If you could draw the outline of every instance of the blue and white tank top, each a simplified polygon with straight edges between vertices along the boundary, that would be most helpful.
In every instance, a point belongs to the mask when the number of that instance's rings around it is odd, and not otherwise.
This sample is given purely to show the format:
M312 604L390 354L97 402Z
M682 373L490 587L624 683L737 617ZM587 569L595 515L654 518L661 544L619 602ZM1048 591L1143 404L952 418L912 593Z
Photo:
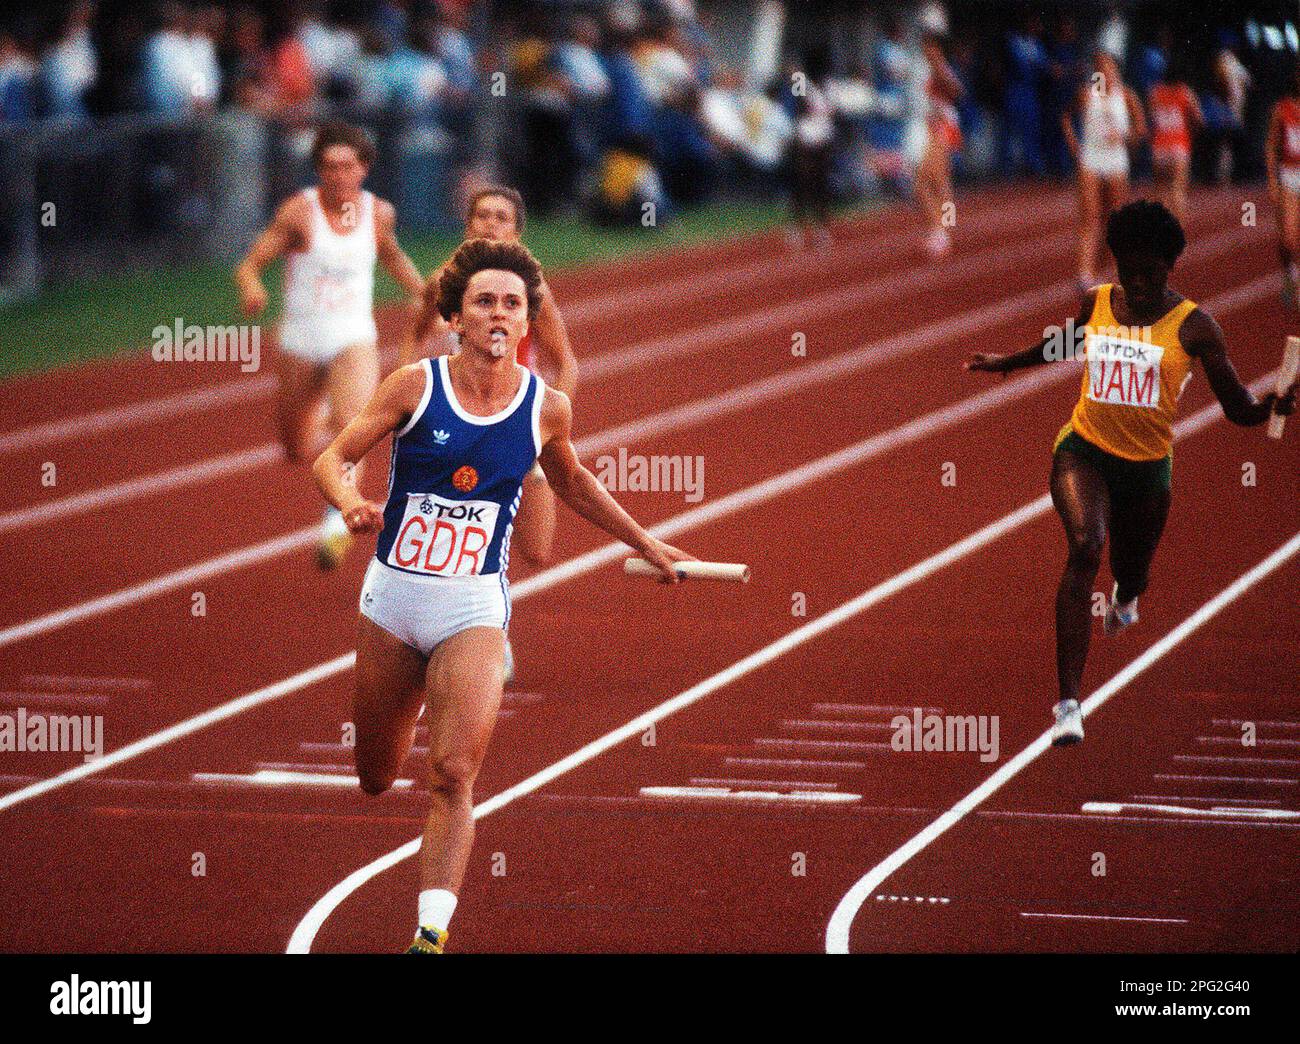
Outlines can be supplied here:
M455 398L448 369L448 356L424 360L426 383L422 400L408 422L394 435L388 497L384 512L384 525L377 542L376 557L390 568L425 576L462 576L504 573L508 565L510 538L524 480L541 451L540 412L546 387L540 377L515 364L521 375L520 389L508 407L493 416L479 417L466 412Z

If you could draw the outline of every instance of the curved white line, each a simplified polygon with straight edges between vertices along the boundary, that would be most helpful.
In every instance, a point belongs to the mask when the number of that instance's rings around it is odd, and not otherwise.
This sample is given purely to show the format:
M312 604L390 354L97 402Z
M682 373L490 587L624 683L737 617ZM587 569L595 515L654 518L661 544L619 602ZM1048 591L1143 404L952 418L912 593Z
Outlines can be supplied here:
M842 898L831 916L826 933L826 952L848 954L851 926L863 903L884 881L1008 782L1050 746L1050 730L1041 735L971 792L860 878ZM1291 539L1209 601L1129 664L1083 702L1080 708L1084 717L1099 709L1104 703L1228 605L1300 551L1300 533L1296 533Z

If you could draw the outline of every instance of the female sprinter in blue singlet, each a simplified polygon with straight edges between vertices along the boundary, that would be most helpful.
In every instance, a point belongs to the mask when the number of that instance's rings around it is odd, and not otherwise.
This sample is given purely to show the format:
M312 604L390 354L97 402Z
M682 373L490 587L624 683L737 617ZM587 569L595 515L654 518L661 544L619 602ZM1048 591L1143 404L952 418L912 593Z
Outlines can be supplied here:
M510 609L506 571L512 525L526 474L539 462L553 491L574 510L660 567L666 583L680 580L671 563L692 557L648 535L578 460L570 438L572 414L568 398L516 363L516 350L540 303L541 267L522 244L476 239L461 245L440 277L438 308L462 343L457 354L402 367L385 380L362 413L347 426L314 465L318 485L355 534L382 528L361 595L355 688L356 763L363 790L378 795L391 786L409 754L422 706L427 714L431 805L420 854L419 928L410 952L441 952L473 842L472 787L491 735L502 694L504 644ZM389 492L385 506L363 499L350 478L351 468L388 434L394 434Z

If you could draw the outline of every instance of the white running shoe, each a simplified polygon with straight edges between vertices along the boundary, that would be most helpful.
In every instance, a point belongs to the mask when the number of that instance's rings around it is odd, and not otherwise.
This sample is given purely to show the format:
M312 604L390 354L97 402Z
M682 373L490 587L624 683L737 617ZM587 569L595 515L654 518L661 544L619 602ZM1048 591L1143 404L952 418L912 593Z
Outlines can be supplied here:
M925 250L931 259L939 259L947 256L952 250L951 238L945 229L933 229L925 238Z
M1053 712L1055 721L1051 741L1053 746L1065 746L1080 742L1084 737L1083 721L1078 700L1060 700L1054 707Z
M346 555L354 540L340 512L331 505L326 508L321 527L321 533L317 546L317 565L325 571L336 569Z
M1118 584L1113 585L1112 595L1103 622L1104 633L1108 636L1114 635L1138 622L1139 616L1137 609L1137 598L1123 605L1119 604L1117 600Z

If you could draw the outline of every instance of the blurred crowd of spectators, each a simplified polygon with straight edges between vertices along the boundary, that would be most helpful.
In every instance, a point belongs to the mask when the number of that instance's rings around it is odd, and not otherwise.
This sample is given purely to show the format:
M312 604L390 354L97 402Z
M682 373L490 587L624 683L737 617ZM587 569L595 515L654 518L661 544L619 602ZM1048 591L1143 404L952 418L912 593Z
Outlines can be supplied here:
M804 121L835 137L830 177L840 196L872 191L882 182L906 189L908 170L901 145L915 104L919 46L913 9L884 2L854 9L871 24L862 43L799 37L765 76L718 58L718 28L694 0L618 0L560 5L501 0L482 39L471 33L471 0L371 0L367 2L196 0L145 3L75 0L24 15L0 14L0 122L74 121L131 111L181 118L229 106L301 125L333 111L384 111L446 130L465 167L484 160L469 153L477 107L505 97L510 118L499 122L488 173L519 183L532 209L543 213L582 202L606 220L637 220L649 202L664 210L703 200L724 180L731 186L777 185ZM1091 5L1082 27L1071 6L1055 6L1047 25L1033 5L955 5L945 51L964 91L956 106L965 144L957 172L1063 178L1072 170L1059 119L1087 72L1094 46L1113 52L1141 97L1171 62L1188 59L1185 79L1197 90L1215 148L1209 176L1227 176L1243 148L1251 74L1233 49L1242 41L1216 29L1198 28L1213 46L1176 55L1169 27L1148 22L1135 29L1124 7ZM791 88L797 72L809 76L829 102L829 111L809 117L807 96ZM786 20L816 24L809 5L790 3Z
M167 0L149 5L78 0L0 21L0 120L21 123L42 120L76 120L131 111L181 118L232 105L275 118L316 115L323 104L340 103L380 109L391 107L436 119L468 105L478 83L478 64L466 32L468 0L443 0L439 3L382 3L333 10L328 3L297 0L274 5L206 0Z

